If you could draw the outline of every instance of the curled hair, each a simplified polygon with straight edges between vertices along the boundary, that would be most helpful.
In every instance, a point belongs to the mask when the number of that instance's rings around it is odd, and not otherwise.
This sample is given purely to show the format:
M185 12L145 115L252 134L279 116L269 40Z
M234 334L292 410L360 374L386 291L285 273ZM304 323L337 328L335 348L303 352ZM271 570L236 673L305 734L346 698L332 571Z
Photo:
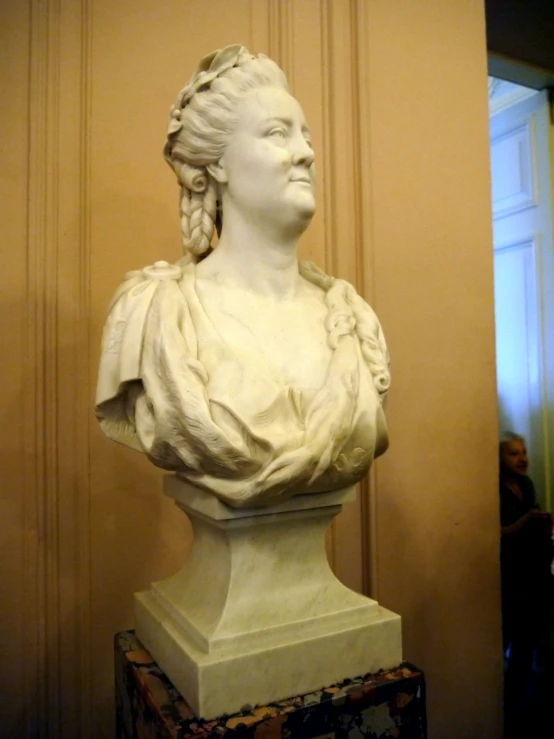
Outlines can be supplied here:
M181 229L185 256L197 261L209 251L216 223L222 219L217 184L206 169L208 165L217 163L222 156L237 123L236 110L245 92L264 86L277 86L288 90L287 80L281 69L271 60L263 55L252 56L244 46L234 45L213 53L203 59L198 69L180 93L170 113L168 135L164 149L164 157L175 172L181 188L180 205Z

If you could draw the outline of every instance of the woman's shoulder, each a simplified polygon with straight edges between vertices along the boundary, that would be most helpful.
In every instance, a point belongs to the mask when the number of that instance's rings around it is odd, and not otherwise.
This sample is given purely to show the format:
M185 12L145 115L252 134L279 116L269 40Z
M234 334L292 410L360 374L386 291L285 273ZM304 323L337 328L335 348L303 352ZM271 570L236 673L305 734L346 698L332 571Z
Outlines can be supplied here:
M112 298L102 335L101 358L97 389L97 405L114 397L119 393L122 383L141 378L141 359L147 327L153 321L159 320L159 315L167 316L167 309L177 303L179 311L187 304L181 287L182 281L189 272L188 266L159 261L142 269L128 272ZM156 302L159 308L154 311L150 309Z
M131 270L125 274L123 280L114 293L110 303L108 312L111 313L114 307L123 303L130 303L143 302L147 294L152 291L147 288L155 288L164 282L179 282L190 270L193 265L183 265L178 262L170 263L163 259L139 269Z

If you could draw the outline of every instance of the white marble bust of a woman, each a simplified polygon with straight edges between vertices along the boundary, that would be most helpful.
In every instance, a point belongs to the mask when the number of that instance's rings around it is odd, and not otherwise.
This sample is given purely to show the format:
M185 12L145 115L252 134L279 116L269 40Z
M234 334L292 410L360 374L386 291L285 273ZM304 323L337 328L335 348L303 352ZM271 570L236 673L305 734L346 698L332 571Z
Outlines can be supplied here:
M170 470L235 507L269 505L297 494L337 490L360 480L388 445L383 403L389 383L387 351L377 316L348 283L328 276L311 263L297 261L297 242L314 215L314 155L301 105L290 95L285 75L272 60L235 45L206 56L172 108L164 153L181 186L181 223L185 256L174 266L163 262L128 274L113 299L104 332L95 412L107 436L144 452L157 466ZM216 248L210 248L216 223L221 232Z

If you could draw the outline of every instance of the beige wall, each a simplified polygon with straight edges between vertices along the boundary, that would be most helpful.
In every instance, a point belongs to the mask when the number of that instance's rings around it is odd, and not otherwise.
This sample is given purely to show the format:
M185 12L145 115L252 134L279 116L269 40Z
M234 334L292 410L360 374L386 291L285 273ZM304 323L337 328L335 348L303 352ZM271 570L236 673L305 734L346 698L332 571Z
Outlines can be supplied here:
M176 570L191 543L188 526L160 494L160 475L140 455L104 440L91 416L100 336L108 299L127 270L179 254L177 187L161 156L167 108L202 54L238 40L279 60L311 122L318 161L319 210L302 250L332 272L353 281L375 307L384 325L392 354L394 387L389 408L392 448L374 470L371 496L365 483L357 503L341 514L329 541L335 572L352 587L373 591L381 602L404 616L404 656L426 670L429 687L429 717L431 738L499 737L501 680L491 231L489 196L486 71L483 7L479 0L343 0L134 1L12 0L2 4L0 23L1 87L7 90L2 113L0 185L2 312L1 396L2 614L3 693L0 722L7 736L26 736L34 725L50 737L113 736L112 634L132 625L132 592Z
M405 655L428 670L431 737L498 737L500 668L496 439L495 364L493 340L492 265L487 96L485 74L485 46L481 2L418 2L392 3L399 10L395 14L386 2L369 3L370 73L375 305L387 333L395 368L389 415L393 446L378 468L376 494L378 598L404 615Z

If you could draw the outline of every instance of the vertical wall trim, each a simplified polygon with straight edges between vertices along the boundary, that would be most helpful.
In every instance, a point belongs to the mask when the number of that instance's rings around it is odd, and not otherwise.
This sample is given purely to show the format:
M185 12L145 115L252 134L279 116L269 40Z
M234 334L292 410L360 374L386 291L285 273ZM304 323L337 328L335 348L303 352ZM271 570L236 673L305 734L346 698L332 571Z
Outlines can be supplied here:
M335 200L335 180L332 164L331 148L334 137L333 118L331 114L331 103L333 91L332 64L332 46L330 36L332 25L332 9L330 0L320 0L321 36L321 48L322 96L323 174L323 216L325 240L324 259L323 267L326 273L336 274L333 246L336 240L335 221L333 211L333 204ZM330 527L329 537L330 563L334 570L337 559L337 541L335 520Z
M333 175L331 150L334 139L334 122L331 113L331 103L333 96L333 79L332 75L333 51L330 36L332 29L332 7L329 0L321 0L320 5L321 27L321 66L323 82L322 88L323 128L323 177L324 207L325 259L324 268L327 273L336 274L336 263L333 246L336 240L335 220L333 216L333 204L335 200L335 179Z
M78 563L77 567L79 592L78 611L79 615L80 673L80 707L81 737L89 736L92 723L91 698L92 692L91 647L92 640L91 625L91 540L90 507L91 499L90 476L90 434L92 391L89 371L91 351L88 333L80 342L81 350L79 354L79 385L77 389L78 413L77 423L80 442L77 449L77 472L79 479L76 492L78 508ZM91 326L91 181L92 63L92 0L82 0L80 31L81 37L80 86L81 93L80 106L81 137L79 143L79 164L81 187L79 201L79 239L78 282L79 286L78 307L78 319L75 326L76 333L82 332L82 326Z
M372 219L373 208L372 173L370 149L371 141L371 126L369 56L369 37L370 33L366 0L351 0L352 12L351 34L352 38L352 64L354 80L355 122L355 143L357 154L357 195L356 210L359 225L357 245L357 271L359 275L358 287L362 295L378 313L376 302L375 275L375 261ZM374 464L369 476L361 484L362 541L362 560L364 592L378 599L378 567L376 499L378 488L378 463Z
M268 0L250 0L250 51L255 54L262 53L269 54L271 30L271 7L272 3Z
M281 0L283 16L281 26L282 38L283 58L284 68L288 77L289 82L291 89L295 90L295 60L294 53L295 49L294 44L295 35L294 24L294 11L292 6L293 0Z
M29 0L31 31L30 51L28 143L29 151L27 231L27 309L25 398L24 415L26 464L23 472L25 501L24 588L26 720L27 736L57 739L88 735L90 723L90 562L89 417L91 404L89 380L87 327L90 313L90 217L91 15L90 0Z
M285 72L292 89L294 89L294 19L293 0L269 0L269 8L268 19L269 23L268 34L269 45L268 54Z
M43 195L46 163L44 159L46 126L32 126L30 114L27 123L29 139L26 266L27 274L25 361L24 430L26 464L23 468L24 484L24 510L25 528L23 567L24 587L23 616L25 632L25 653L23 661L26 669L26 731L31 736L35 735L34 726L42 722L47 703L44 694L44 683L39 676L44 659L45 627L41 605L44 601L44 560L39 554L39 544L44 538L44 529L38 492L43 481L42 457L39 452L43 445L43 405L37 401L43 396L43 376L39 369L40 348L43 344L41 319L42 307L36 277L41 270L44 248L44 233L41 225L45 220ZM39 60L46 56L45 10L42 4L29 0L30 34L29 63L29 112L39 107L46 110L46 68Z
M353 159L353 176L355 184L354 193L355 230L356 288L367 301L371 299L366 290L367 224L366 214L368 209L366 181L367 177L367 162L364 156L367 152L366 144L368 136L366 114L367 116L366 99L362 87L363 71L361 55L364 40L360 40L359 29L360 22L358 0L350 0L350 23L352 86L352 105L353 109L352 128L355 155ZM361 523L361 550L362 584L363 592L368 595L371 591L370 522L370 484L368 476L361 481L359 488Z
M375 296L371 223L371 192L369 94L368 84L367 13L365 0L350 0L346 3L334 3L329 0L320 0L323 91L323 148L324 152L323 173L324 202L325 268L330 273L351 281L363 297L373 305ZM375 526L373 486L367 478L359 485L358 504L360 547L361 587L364 593L376 592L376 539L371 526ZM372 471L371 479L375 482L376 472ZM335 547L341 539L337 532ZM340 210L337 206L339 200L344 204Z
M48 727L48 736L56 736L60 727L58 585L57 453L55 444L57 423L56 406L56 362L50 347L56 346L56 299L57 277L56 265L58 176L56 158L59 147L58 131L59 49L59 5L57 0L30 0L31 33L29 99L29 138L27 280L28 316L26 350L26 385L29 389L24 420L29 463L26 467L25 501L26 509L26 530L30 531L24 564L27 619L29 626L36 624L36 634L27 633L28 663L31 667L29 713L28 720L32 735Z

